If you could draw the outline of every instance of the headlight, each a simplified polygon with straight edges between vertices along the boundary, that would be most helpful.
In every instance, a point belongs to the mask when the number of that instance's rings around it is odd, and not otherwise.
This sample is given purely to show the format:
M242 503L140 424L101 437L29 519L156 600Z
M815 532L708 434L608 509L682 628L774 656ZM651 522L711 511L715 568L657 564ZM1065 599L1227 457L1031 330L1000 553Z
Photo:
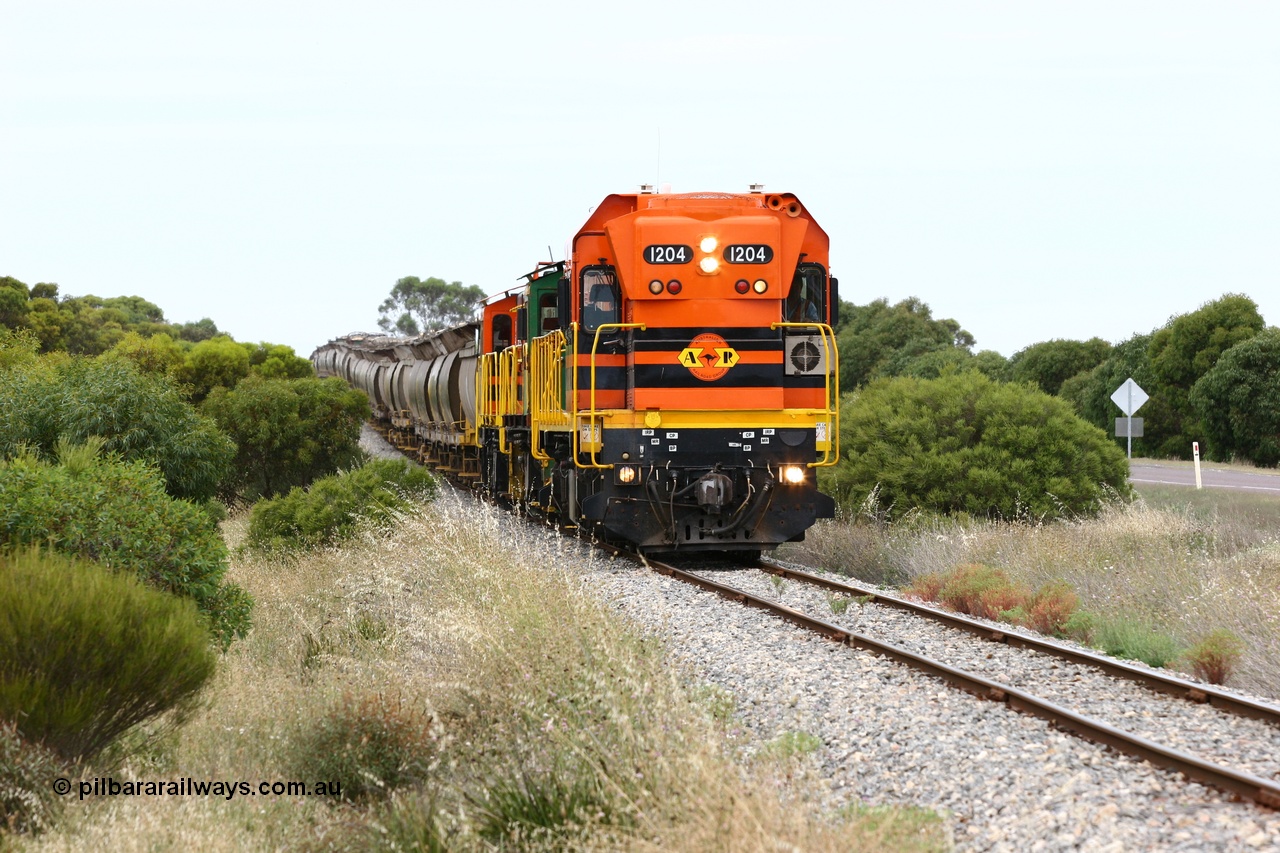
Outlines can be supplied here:
M780 468L779 474L781 482L787 485L800 485L804 483L806 479L806 472L805 467L797 465L785 465Z
M715 273L717 271L719 262L715 257L709 256L702 258L699 264L700 268L704 273L709 274Z
M622 466L616 469L617 481L625 485L634 483L637 478L637 469L631 466Z
M714 252L718 245L717 239L713 236L702 237L700 244L701 252L708 253Z

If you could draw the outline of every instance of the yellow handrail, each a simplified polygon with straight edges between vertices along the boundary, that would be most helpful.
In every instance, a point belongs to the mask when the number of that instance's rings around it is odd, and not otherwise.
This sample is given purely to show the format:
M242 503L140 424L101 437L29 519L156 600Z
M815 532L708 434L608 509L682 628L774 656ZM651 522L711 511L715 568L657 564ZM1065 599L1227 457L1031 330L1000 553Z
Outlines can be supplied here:
M565 359L566 338L563 332L558 329L531 341L529 369L530 454L541 462L550 461L551 457L541 447L541 431L550 427L567 427L571 425L571 417L564 403L564 384L563 367Z
M827 432L826 446L823 450L823 460L808 463L808 467L832 467L839 461L839 379L838 350L833 329L829 325L815 322L776 322L771 324L770 329L787 328L801 328L814 329L822 336L825 360L828 369L825 375L824 399L826 400L826 408L809 410L811 414L828 416L829 420L823 425Z
M480 368L477 379L477 419L482 427L490 427L500 425L497 391L494 380L498 374L500 353L484 353L480 358Z
M499 451L504 454L511 454L505 421L507 417L523 415L524 411L520 390L523 368L527 352L527 343L505 348L499 355L498 368L498 396L497 400Z
M585 415L576 410L577 389L577 342L575 337L573 373L574 377L575 425L573 433L573 453L575 466L582 468L609 469L616 467L612 464L599 464L596 459L597 445L603 442L603 416L596 408L596 356L602 333L607 330L646 329L646 325L642 323L605 323L597 327L593 340L590 363L590 375L589 408ZM586 464L578 463L578 456L581 451L581 433L584 425L581 419L586 418L585 426L591 438L590 462ZM600 420L600 433L597 439L596 420ZM575 332L578 324L573 324Z

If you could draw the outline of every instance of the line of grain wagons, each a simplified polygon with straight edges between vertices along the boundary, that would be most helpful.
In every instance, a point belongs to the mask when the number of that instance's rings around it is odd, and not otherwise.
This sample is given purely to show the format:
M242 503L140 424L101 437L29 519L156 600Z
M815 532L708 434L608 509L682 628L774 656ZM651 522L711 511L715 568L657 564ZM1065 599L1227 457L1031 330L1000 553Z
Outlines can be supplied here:
M415 434L423 450L440 456L444 460L474 442L477 419L476 382L480 324L468 323L449 329L408 338L356 333L332 341L313 352L312 360L320 377L336 376L368 394L374 419L389 422L397 429Z

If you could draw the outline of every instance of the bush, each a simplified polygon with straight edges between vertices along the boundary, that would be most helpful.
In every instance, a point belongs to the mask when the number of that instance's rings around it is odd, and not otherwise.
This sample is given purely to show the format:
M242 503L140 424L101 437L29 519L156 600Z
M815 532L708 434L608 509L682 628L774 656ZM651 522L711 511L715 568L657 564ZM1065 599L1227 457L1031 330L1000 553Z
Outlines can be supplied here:
M1184 658L1196 676L1212 684L1224 684L1242 657L1245 650L1245 645L1242 640L1228 630L1220 629L1211 633L1185 652Z
M137 724L173 709L184 709L214 672L216 659L201 619L192 603L142 586L136 579L88 563L29 548L0 556L0 719L15 722L21 737L44 745L66 760L75 761L94 755Z
M1191 402L1191 391L1196 382L1213 368L1226 351L1264 331L1265 323L1254 300L1242 294L1226 294L1218 299L1206 303L1195 311L1175 317L1164 327L1153 333L1148 351L1151 372L1155 380L1154 387L1144 386L1147 391L1162 404L1158 418L1156 412L1148 412L1147 417L1165 438L1157 448L1157 454L1167 457L1190 458L1192 441L1202 439L1202 428Z
M262 550L316 546L333 543L350 537L361 523L381 523L410 508L407 499L426 499L435 494L436 484L426 470L402 460L373 460L357 470L319 479L307 490L296 488L284 497L258 502L251 513L247 543L250 548Z
M1000 620L1030 628L1042 634L1067 636L1068 625L1078 631L1084 630L1080 622L1072 622L1080 599L1064 582L1053 583L1033 592L1024 585L1012 582L1003 570L980 564L964 564L944 573L932 573L918 577L904 592L908 595L919 599L941 603L955 611L993 620Z
M841 460L825 482L851 513L876 489L879 501L898 516L914 508L941 513L964 513L981 517L1067 517L1095 513L1109 494L1129 495L1126 457L1101 431L1078 418L1067 403L1026 386L995 383L975 371L932 380L901 378L878 381L847 398L841 414Z
M214 388L234 388L240 380L248 376L250 368L250 355L246 348L225 334L197 342L185 355L184 363L179 370L179 376L190 388L192 399L197 402L204 400Z
M36 361L39 348L39 341L35 334L28 329L10 329L0 324L0 370L19 365L28 365Z
M938 601L958 612L997 621L1002 613L1022 606L1030 597L1029 589L1013 584L1003 570L980 564L965 564L957 567L948 574L937 595Z
M1021 617L1013 621L1045 635L1065 636L1068 624L1079 606L1080 598L1066 583L1058 582L1038 590L1027 605Z
M1208 456L1214 460L1247 459L1260 466L1274 466L1280 463L1280 328L1270 328L1227 350L1191 389L1191 400L1205 428Z
M210 418L202 416L184 400L176 386L163 376L143 373L129 360L101 361L77 357L63 362L7 371L0 383L0 459L14 457L25 445L47 460L53 458L59 439L82 442L94 435L105 439L105 448L127 460L149 462L163 472L165 488L174 497L203 502L214 496L227 473L236 448Z
M1153 667L1163 668L1178 658L1182 650L1174 637L1162 633L1142 619L1119 617L1111 618L1093 617L1093 645L1113 657L1142 661Z
M202 407L231 437L237 446L234 463L238 478L229 484L230 490L244 498L272 497L286 493L290 488L308 485L317 478L357 463L364 457L359 448L360 427L369 412L367 397L336 378L285 380L249 376L233 390L215 389Z
M63 444L64 464L51 465L28 455L0 464L0 542L45 544L60 552L85 558L133 575L159 589L190 598L208 618L212 632L224 647L234 638L248 632L251 598L239 587L223 582L229 552L205 511L188 502L168 497L160 473L144 463L95 458L91 449L78 451Z
M67 771L54 753L43 746L25 741L18 732L16 723L0 718L0 833L39 832L49 828L59 809L61 801L52 790L52 782Z
M421 782L427 778L435 751L434 721L428 714L411 706L401 697L392 698L379 694L359 699L346 696L318 721L296 731L290 741L288 762L295 778L326 783L331 796L351 801L385 797L398 788Z

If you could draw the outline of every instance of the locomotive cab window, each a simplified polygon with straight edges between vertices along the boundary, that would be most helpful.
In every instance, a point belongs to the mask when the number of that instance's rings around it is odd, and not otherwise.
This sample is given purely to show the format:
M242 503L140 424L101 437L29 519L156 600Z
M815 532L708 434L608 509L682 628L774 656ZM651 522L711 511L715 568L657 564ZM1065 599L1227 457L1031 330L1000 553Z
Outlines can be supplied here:
M509 314L498 314L493 317L492 326L491 351L498 353L512 344L512 320Z
M826 272L822 265L814 263L802 263L798 267L785 303L785 321L790 322L799 322L825 323L827 314L826 309Z
M556 293L547 293L540 296L538 305L539 311L539 336L559 328L559 323Z
M612 266L592 266L584 269L581 278L582 320L584 331L594 331L604 324L619 322L620 313L619 298L619 290L616 273Z

